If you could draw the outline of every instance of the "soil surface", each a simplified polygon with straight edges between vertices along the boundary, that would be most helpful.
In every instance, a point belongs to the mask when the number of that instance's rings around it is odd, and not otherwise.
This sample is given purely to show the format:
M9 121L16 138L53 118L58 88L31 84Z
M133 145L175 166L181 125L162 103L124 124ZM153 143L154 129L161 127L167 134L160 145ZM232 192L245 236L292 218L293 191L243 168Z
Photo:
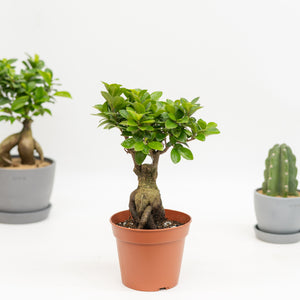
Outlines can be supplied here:
M285 198L295 198L300 197L300 193L298 190L297 193L298 191L298 196L291 195L287 195L289 196ZM258 190L257 192L264 195L262 190ZM277 197L282 198L282 196L271 196L273 197Z
M19 158L12 158L13 165L8 167L4 167L4 169L24 170L28 169L32 169L44 167L49 166L51 163L47 161L44 161L42 162L38 159L35 160L35 164L33 165L22 165L21 163L21 159Z
M162 221L161 223L157 225L157 229L163 229L177 227L183 225L183 224L176 221L165 219L167 220ZM131 217L123 222L118 223L117 225L120 226L133 229L137 229L137 224ZM145 229L147 229L146 227Z

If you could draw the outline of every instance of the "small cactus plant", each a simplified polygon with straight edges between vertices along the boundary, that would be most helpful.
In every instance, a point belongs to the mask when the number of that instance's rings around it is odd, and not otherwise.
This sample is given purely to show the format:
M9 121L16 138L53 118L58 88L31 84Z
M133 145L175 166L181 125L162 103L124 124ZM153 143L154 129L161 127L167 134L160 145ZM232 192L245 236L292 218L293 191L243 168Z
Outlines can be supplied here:
M296 162L296 158L292 151L290 147L285 144L276 144L270 149L269 154L265 162L266 166L264 173L264 177L265 181L263 183L263 193L270 196L279 196L284 197L292 196L297 196L299 195L297 191L298 182L296 178L297 174Z

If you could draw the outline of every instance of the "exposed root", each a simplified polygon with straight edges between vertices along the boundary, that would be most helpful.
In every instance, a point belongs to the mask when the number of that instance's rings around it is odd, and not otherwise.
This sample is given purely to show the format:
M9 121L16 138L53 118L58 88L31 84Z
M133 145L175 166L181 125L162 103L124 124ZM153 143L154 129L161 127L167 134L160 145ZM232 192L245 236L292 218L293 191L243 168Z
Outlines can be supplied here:
M135 222L139 223L139 217L137 211L136 212L135 198L137 190L136 190L132 192L130 196L129 209L133 218Z
M148 222L149 217L151 214L152 208L150 204L149 206L147 206L143 213L138 226L138 229L141 229L145 227L145 226Z
M3 155L2 157L1 155L1 159L3 159L9 166L13 165L13 164L12 160L9 159Z
M34 139L34 149L37 151L41 161L42 162L44 161L44 157L42 148L38 142Z
M157 227L154 221L153 215L151 214L150 213L147 224L150 229L156 229Z
M21 134L19 133L11 135L5 139L4 139L0 145L0 166L8 166L12 164L11 159L10 153L11 149L15 147L19 142Z

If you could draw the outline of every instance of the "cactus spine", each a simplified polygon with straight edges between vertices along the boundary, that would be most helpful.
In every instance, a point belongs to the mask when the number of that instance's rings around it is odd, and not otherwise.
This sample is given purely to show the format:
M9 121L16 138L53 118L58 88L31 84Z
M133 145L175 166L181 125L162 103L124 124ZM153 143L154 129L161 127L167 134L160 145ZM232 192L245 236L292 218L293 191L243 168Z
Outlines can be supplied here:
M266 167L264 173L263 193L267 195L274 196L288 197L288 195L292 195L297 196L299 195L297 191L298 182L296 178L297 174L296 161L296 157L292 152L290 147L285 144L281 145L277 144L272 148L270 149L269 154L265 162Z

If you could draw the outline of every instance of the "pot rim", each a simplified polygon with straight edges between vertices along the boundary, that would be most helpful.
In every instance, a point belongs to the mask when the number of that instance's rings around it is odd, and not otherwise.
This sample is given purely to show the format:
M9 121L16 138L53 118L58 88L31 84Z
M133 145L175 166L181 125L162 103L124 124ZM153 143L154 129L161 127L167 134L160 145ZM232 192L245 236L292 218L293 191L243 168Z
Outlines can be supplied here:
M116 228L118 228L124 230L128 232L137 232L142 233L164 232L177 230L184 227L189 226L192 221L192 219L190 215L186 213L180 211L168 209L165 209L165 211L171 211L171 212L183 214L187 216L189 220L185 223L179 226L170 228L158 229L141 229L129 228L117 225L117 224L112 221L112 219L115 215L129 211L130 210L126 210L120 211L114 214L110 217L110 223Z
M264 193L259 193L258 191L262 190L262 187L255 189L255 195L263 196L264 197L268 199L273 199L286 201L291 200L300 200L300 196L299 197L295 196L291 197L272 196L263 194ZM300 190L297 189L297 190L299 193L300 194Z
M50 163L50 165L39 168L25 169L15 169L11 168L9 169L5 167L0 167L0 173L1 171L14 172L34 172L38 170L45 169L52 167L55 165L56 165L56 161L54 159L46 157L44 157L44 161L46 161ZM21 156L17 155L11 155L12 158L18 158ZM39 159L39 157L37 156L33 156L37 159Z

